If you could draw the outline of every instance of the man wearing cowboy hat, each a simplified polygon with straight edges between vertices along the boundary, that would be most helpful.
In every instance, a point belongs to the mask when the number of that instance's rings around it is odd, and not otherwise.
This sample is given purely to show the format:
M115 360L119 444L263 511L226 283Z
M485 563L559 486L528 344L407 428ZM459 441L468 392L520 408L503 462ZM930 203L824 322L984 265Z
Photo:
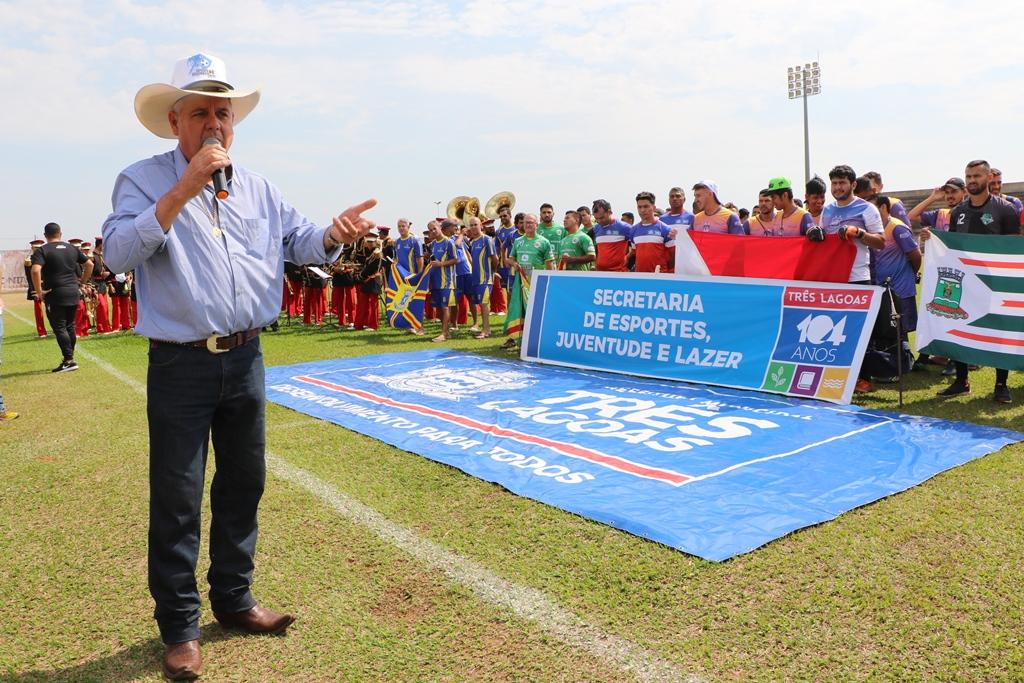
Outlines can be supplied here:
M352 242L374 225L360 214L377 204L372 198L342 212L326 228L316 226L294 209L266 179L232 163L229 157L234 128L255 108L260 91L238 92L228 82L223 61L203 52L177 62L171 84L146 85L134 98L139 122L157 136L178 141L175 150L132 164L118 175L112 197L113 211L102 226L107 264L112 272L134 271L139 304L136 332L150 339L147 402L150 444L149 588L156 604L155 615L166 649L163 660L164 675L176 680L196 678L200 669L199 630L200 600L195 579L208 437L212 436L217 466L211 489L210 569L208 575L212 611L222 626L252 633L282 633L295 618L259 607L251 591L257 528L257 508L264 488L265 406L263 360L258 337L261 329L275 321L281 301L284 259L297 264L332 262L338 257L340 244ZM225 170L227 195L215 194L211 176Z

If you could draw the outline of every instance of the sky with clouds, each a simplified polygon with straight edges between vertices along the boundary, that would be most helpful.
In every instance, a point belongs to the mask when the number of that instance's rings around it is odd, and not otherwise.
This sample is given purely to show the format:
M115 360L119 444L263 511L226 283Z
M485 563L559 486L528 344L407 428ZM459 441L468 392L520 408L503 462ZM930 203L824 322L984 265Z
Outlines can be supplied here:
M51 220L65 227L65 236L94 237L110 209L110 193L118 170L141 158L169 150L175 143L153 137L134 119L133 97L141 85L169 80L175 60L206 50L224 59L235 87L262 87L260 107L236 129L232 160L269 177L300 210L319 223L366 196L381 201L371 216L388 226L404 215L420 228L455 195L489 196L511 189L525 211L550 201L559 213L603 196L619 211L631 210L636 192L650 189L664 205L669 187L711 178L719 183L722 199L749 207L770 177L782 174L803 182L802 109L786 95L786 66L820 59L824 92L810 101L811 168L822 175L836 162L882 173L888 190L933 186L962 171L966 160L983 156L1002 168L1006 181L1024 180L1024 142L1015 129L1024 100L1017 61L1024 4L929 2L848 3L484 0L448 3L395 1L186 3L142 1L0 0L0 83L6 104L0 108L0 180L4 210L0 249L21 248Z

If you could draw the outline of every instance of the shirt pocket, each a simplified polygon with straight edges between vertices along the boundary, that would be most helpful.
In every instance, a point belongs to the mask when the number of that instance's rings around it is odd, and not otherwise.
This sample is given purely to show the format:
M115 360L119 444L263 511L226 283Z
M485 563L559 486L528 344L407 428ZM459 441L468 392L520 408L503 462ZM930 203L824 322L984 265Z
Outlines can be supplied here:
M270 240L270 227L268 218L240 218L240 231L239 240L246 251L251 254L258 257L266 257Z

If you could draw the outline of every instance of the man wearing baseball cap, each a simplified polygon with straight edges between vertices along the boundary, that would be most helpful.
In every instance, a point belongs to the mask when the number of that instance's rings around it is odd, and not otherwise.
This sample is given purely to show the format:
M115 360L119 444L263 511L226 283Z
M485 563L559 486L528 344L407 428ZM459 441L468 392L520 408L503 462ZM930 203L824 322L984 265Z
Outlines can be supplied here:
M229 155L236 127L256 108L261 92L236 90L229 81L223 60L207 53L197 53L176 63L170 84L145 85L135 96L135 112L143 126L158 137L178 140L173 150L135 163L119 173L112 194L113 209L102 229L108 269L119 274L134 270L139 306L136 332L150 339L147 400L150 463L149 588L156 604L155 615L164 644L163 670L168 679L185 680L197 678L202 664L199 647L200 598L195 579L208 442L212 435L216 468L211 490L209 595L213 613L222 626L252 633L282 633L295 618L259 607L251 591L257 533L257 510L265 483L265 392L260 330L276 321L281 301L284 259L299 264L334 262L343 243L351 243L374 225L360 214L376 205L371 198L344 211L320 228L293 208L270 181L234 163Z
M944 184L933 189L929 196L913 207L908 214L909 221L919 220L922 227L926 227L932 230L946 232L949 228L949 217L952 209L966 197L966 185L960 177L951 177ZM932 204L941 200L946 202L946 206L940 209L927 210Z
M767 189L776 210L776 216L770 235L775 236L804 236L813 224L812 218L809 212L795 204L791 182L789 178L780 176L770 179Z
M719 233L720 234L747 234L737 215L721 204L718 195L718 185L713 180L703 180L693 186L695 201L698 212L694 217L693 226L694 231Z

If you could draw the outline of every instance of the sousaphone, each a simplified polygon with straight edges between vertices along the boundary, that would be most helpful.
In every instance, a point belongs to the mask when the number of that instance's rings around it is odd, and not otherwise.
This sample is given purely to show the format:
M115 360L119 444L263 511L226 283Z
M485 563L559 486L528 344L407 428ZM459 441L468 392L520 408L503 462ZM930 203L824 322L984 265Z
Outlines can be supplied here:
M447 206L446 213L447 217L460 223L464 223L469 217L466 213L467 206L474 198L467 196L457 196L451 200ZM479 203L477 199L477 207Z
M488 200L483 210L485 216L490 219L498 219L498 213L502 207L508 207L510 211L514 208L516 201L515 195L511 192L507 191L497 193Z
M480 200L476 197L471 197L466 205L463 216L463 224L468 226L469 219L473 217L481 217L481 207Z

